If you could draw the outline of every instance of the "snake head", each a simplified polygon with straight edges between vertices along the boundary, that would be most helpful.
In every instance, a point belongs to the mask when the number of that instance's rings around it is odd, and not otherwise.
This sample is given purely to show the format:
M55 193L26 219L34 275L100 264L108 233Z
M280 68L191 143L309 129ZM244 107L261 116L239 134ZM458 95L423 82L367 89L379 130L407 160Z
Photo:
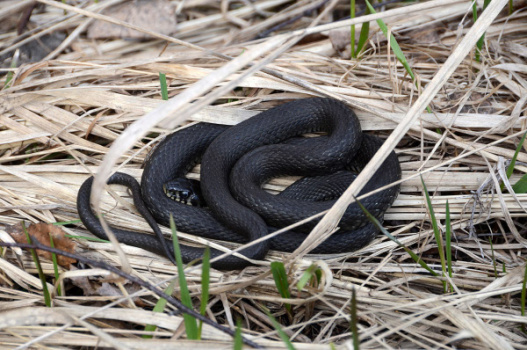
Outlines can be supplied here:
M202 195L199 181L189 179L185 178L178 178L163 184L163 189L165 194L171 199L177 202L194 206L199 207L205 207L205 202Z

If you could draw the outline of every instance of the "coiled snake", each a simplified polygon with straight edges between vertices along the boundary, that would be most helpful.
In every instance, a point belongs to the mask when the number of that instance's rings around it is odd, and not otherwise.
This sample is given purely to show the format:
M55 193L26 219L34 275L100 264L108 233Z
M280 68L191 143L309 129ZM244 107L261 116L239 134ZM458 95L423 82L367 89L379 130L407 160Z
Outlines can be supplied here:
M358 118L345 104L332 99L310 98L287 103L263 112L233 127L202 123L186 128L165 138L146 161L140 186L130 175L115 172L107 183L123 184L131 188L135 205L157 234L161 236L157 223L168 226L171 213L179 230L212 239L244 243L258 239L276 228L283 227L330 208L355 177L356 172L362 168L382 145L382 139L362 133ZM337 253L356 250L368 244L377 232L356 204L351 204L340 222L340 230L316 248L312 253ZM174 201L165 194L164 185L174 179L183 177L201 159L201 190L207 207L202 208ZM313 221L299 228L245 249L239 252L251 259L263 259L269 249L293 251L317 222ZM112 228L121 243L139 247L168 257L173 261L172 242L168 239L163 243L156 236ZM93 178L88 178L80 188L77 200L78 213L86 228L100 238L107 239L98 219L91 210L90 195ZM401 171L397 157L393 151L361 192L365 193L400 179ZM382 221L384 213L392 204L399 191L399 186L394 186L360 201L373 215ZM273 178L284 175L308 176L287 188L281 195L273 195L263 190L261 185ZM249 264L245 259L229 256L214 263L213 267L220 269L240 269ZM184 263L203 257L203 249L182 245ZM326 132L327 136L304 138L298 136L312 132ZM212 249L212 258L221 252Z

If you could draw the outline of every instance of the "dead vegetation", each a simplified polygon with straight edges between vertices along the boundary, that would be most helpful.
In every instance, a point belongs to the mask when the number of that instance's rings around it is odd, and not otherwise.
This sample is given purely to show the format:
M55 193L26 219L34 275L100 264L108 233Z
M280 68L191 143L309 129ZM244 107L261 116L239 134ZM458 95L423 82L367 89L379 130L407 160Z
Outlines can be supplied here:
M211 271L211 297L206 314L214 321L232 327L241 318L244 334L270 348L285 348L262 307L269 308L299 349L351 348L349 321L350 290L357 289L360 349L394 348L443 349L526 349L525 317L520 314L520 294L524 280L526 245L526 194L513 194L498 184L525 130L527 91L527 14L524 1L513 1L514 13L508 14L505 0L494 0L478 21L486 33L481 62L476 63L471 2L458 0L389 5L373 15L367 48L360 60L349 58L349 26L364 19L334 21L349 10L349 3L334 0L270 1L168 1L178 20L170 30L142 29L140 19L127 16L112 22L142 32L147 40L137 41L119 37L87 39L87 29L97 21L113 21L99 10L123 1L38 1L25 34L15 32L20 13L32 1L3 1L1 5L0 56L4 57L0 97L0 240L10 242L6 229L23 221L51 223L78 219L75 207L77 190L88 175L99 173L99 190L109 172L118 169L140 178L142 163L155 141L186 121L206 121L231 125L287 100L326 95L346 101L358 112L364 130L388 138L387 147L395 147L403 170L402 192L385 217L388 230L439 273L441 267L422 188L420 175L430 191L434 210L444 229L445 203L449 201L454 237L452 244L453 263L452 292L444 294L442 282L413 261L407 253L383 235L362 250L347 255L321 256L309 255L306 245L291 255L272 251L262 265L231 272ZM157 297L101 270L62 270L64 296L54 296L52 309L44 306L40 282L29 253L3 248L0 260L0 348L78 348L82 347L159 348L232 348L232 339L206 326L202 342L186 340L181 317L150 312ZM168 261L137 248L122 246L127 260L120 259L113 244L77 239L77 253L127 269L134 275L162 287L177 271ZM292 287L310 264L317 263L322 271L321 285L298 291L293 287L291 300L282 300L269 273L269 261L286 261ZM133 208L104 195L99 206L110 224L123 228L150 231ZM374 19L381 17L390 27L417 76L418 89L395 58ZM25 42L48 42L45 36L56 31L67 34L39 60L9 68L11 57L18 55L20 61L33 54ZM348 191L307 243L315 244L331 230L336 214L352 197ZM526 173L527 154L521 149L510 183L514 184ZM198 303L201 270L191 266L186 275ZM158 73L167 74L169 102L161 102ZM90 236L85 229L77 223L63 227L69 234ZM292 180L279 178L267 185L271 191L281 190ZM155 339L142 339L145 324L156 324ZM42 266L52 282L53 266L46 259ZM182 233L184 241L202 243L206 240ZM293 305L292 316L285 314L285 301ZM127 192L114 188L116 195L127 199Z

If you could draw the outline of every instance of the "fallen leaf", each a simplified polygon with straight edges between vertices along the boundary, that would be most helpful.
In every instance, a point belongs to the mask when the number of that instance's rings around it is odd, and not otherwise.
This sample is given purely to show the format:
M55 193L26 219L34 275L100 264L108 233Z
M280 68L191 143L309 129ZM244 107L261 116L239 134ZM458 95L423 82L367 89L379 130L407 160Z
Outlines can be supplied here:
M54 247L61 250L74 254L76 245L74 241L69 238L65 237L65 232L59 227L51 224L41 223L36 224L31 224L27 229L30 236L34 237L42 244L46 246L51 246L50 241L50 235L53 239ZM17 243L27 243L26 236L22 224L16 224L18 225L9 226L6 230ZM58 264L68 269L72 263L76 262L76 260L58 254L57 259ZM52 260L52 256L50 252L39 250L36 251L39 256Z

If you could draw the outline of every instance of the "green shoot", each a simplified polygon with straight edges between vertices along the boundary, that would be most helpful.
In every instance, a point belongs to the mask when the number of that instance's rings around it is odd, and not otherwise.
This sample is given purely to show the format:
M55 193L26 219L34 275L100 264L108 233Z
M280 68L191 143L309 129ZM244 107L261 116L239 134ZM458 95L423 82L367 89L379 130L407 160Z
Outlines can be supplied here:
M357 58L357 54L355 50L355 25L353 24L350 29L350 43L351 43L350 47L351 57L353 58ZM355 18L355 0L351 0L350 7L350 17L351 19Z
M286 333L283 331L280 325L267 309L266 311L268 316L273 326L282 340L286 345L288 350L295 350L295 349Z
M521 314L522 316L526 316L525 310L526 302L526 297L527 291L526 293L527 277L527 263L526 261L524 275L522 286L521 295ZM523 332L527 333L527 329L524 323L522 326Z
M55 281L59 281L59 277L58 266L57 257L55 253L51 253L52 257L53 267L54 271ZM53 237L51 233L49 233L50 242L50 246L53 248L55 248ZM60 284L56 286L56 292L58 296L62 295L61 287Z
M390 34L389 41L391 47L396 57L401 63L408 73L413 81L415 81L415 76L405 56L392 33ZM383 32L385 36L388 36L388 29L386 25L382 19L378 19L377 22L380 28ZM366 0L366 4L370 13L374 14L376 12L372 5Z
M236 323L236 328L234 338L233 350L242 350L243 348L243 344L241 328L241 321L239 318Z
M202 269L201 288L202 286L200 311L201 315L205 315L209 298L210 276L210 248L207 246L204 253L202 265ZM201 338L203 324L200 320L198 330L198 339L202 339Z
M476 49L475 58L477 62L480 62L480 51L482 47L483 41L483 35L478 41L476 44ZM476 22L477 20L477 2L475 1L474 0L472 8L473 16L473 21Z
M475 58L477 62L481 62L481 52L483 47L485 35L484 33L479 39L477 43L476 44L476 51ZM472 10L473 8L473 19L475 23L477 20L477 2L475 1L474 0ZM483 7L483 11L486 9L491 0L485 0L484 3Z
M358 327L357 308L356 291L354 287L352 289L352 293L350 309L351 317L350 322L350 326L352 333L353 346L354 350L359 350L360 346L360 344L358 332Z
M321 276L321 272L317 265L316 264L312 264L304 272L297 283L297 287L298 291L302 291L309 281L316 281L317 285L320 281Z
M422 177L421 176L421 180L423 187L426 199L426 201L430 217L433 229L435 239L438 246L438 250L440 258L443 274L445 276L447 275L446 268L446 263L442 237L433 208L428 192L427 188ZM445 293L447 290L447 286L446 281L443 281L444 289Z
M163 311L165 307L167 302L165 298L160 298L157 302L152 311L154 312L158 312L158 313ZM175 285L176 285L176 280L172 280L165 290L164 289L165 294L170 295L173 293ZM157 329L157 325L146 325L145 330L149 332L153 332ZM147 339L151 339L153 335L143 335L142 338Z
M493 238L489 237L489 241L491 248L491 253L493 265L494 270L494 274L495 278L498 278L497 267L495 257L493 246L492 239Z
M65 237L75 239L81 239L86 240L103 243L108 243L111 241L102 239L95 237L91 237L76 235L65 235Z
M514 0L509 0L508 13L510 15L514 12L513 1Z
M524 174L512 187L513 191L518 194L525 193L527 192L527 174Z
M180 287L181 293L181 300L184 305L190 308L194 308L193 307L185 276L184 271L180 248L176 231L174 220L172 214L170 217L170 227L172 231L173 244L178 273ZM189 339L195 340L199 339L198 329L196 319L190 315L187 314L183 314L184 321L186 334Z
M42 284L45 304L48 308L52 306L51 301L51 297L49 291L47 287L46 278L41 266L40 261L36 252L34 249L30 249L31 255L37 269L38 273L40 279ZM24 222L22 222L22 226L28 243L32 245L32 241Z
M163 100L168 100L168 92L166 79L166 75L163 73L159 73L160 84L161 90L161 95Z
M4 85L4 89L10 88L13 77L13 71L8 71L6 75L6 79ZM18 51L19 53L18 49L13 57L12 63L11 61L10 68L12 68L13 69L17 67L18 63L18 58L19 56Z
M397 59L403 66L408 74L411 78L417 88L419 88L415 75L412 70L404 54L394 36L390 32L389 39L389 44L393 51ZM388 37L388 28L382 19L378 19L377 22L380 28L386 37ZM365 1L369 13L373 14L377 12L375 10L368 0ZM432 113L430 107L427 107L427 112Z
M514 170L515 165L517 157L519 153L523 147L524 142L527 135L527 131L523 136L519 143L513 156L511 160L511 162L506 171L507 177L508 179L511 176ZM527 192L527 175L525 175L512 186L514 192L517 193L523 193ZM504 186L502 183L501 189L503 190Z
M429 272L434 276L438 277L438 274L433 270L411 250L404 245L399 241L384 228L380 223L362 204L359 200L355 198L356 202L367 217L369 221L373 223L376 227L379 230L391 240L406 251L411 257L414 261Z
M369 36L369 22L364 22L361 27L360 35L359 36L359 40L355 49L355 25L351 25L351 57L356 59L362 51L366 43ZM350 18L354 19L356 14L355 11L356 6L355 0L351 0L350 9ZM367 7L365 14L370 14L369 10Z
M77 224L83 222L79 219L75 219L76 220L65 221L51 223L54 225L57 226L62 226L72 224Z
M13 73L14 72L10 71L8 72L7 72L5 81L4 86L5 89L9 88L13 77Z
M446 206L446 214L445 227L446 253L446 257L448 269L448 274L451 279L453 275L452 262L451 239L452 234L451 219L450 214L449 203L447 199Z
M271 262L271 269L276 286L282 298L290 299L291 297L289 289L289 284L286 273L284 265L282 262ZM292 315L292 309L291 304L285 304L285 306L289 315Z
M361 31L359 36L359 40L357 45L356 56L357 56L362 52L365 45L368 39L369 35L369 29L370 25L369 22L364 22L361 27ZM365 13L366 15L370 14L369 9L367 8Z
M515 165L518 155L523 147L524 142L527 135L527 131L523 136L518 145L513 156L509 165L507 168L506 173L508 180L511 176L514 170ZM503 190L504 189L504 185L502 183L501 189ZM518 182L522 181L523 178L518 181ZM517 192L515 191L515 193L519 193ZM514 187L516 184L513 187L514 190Z

